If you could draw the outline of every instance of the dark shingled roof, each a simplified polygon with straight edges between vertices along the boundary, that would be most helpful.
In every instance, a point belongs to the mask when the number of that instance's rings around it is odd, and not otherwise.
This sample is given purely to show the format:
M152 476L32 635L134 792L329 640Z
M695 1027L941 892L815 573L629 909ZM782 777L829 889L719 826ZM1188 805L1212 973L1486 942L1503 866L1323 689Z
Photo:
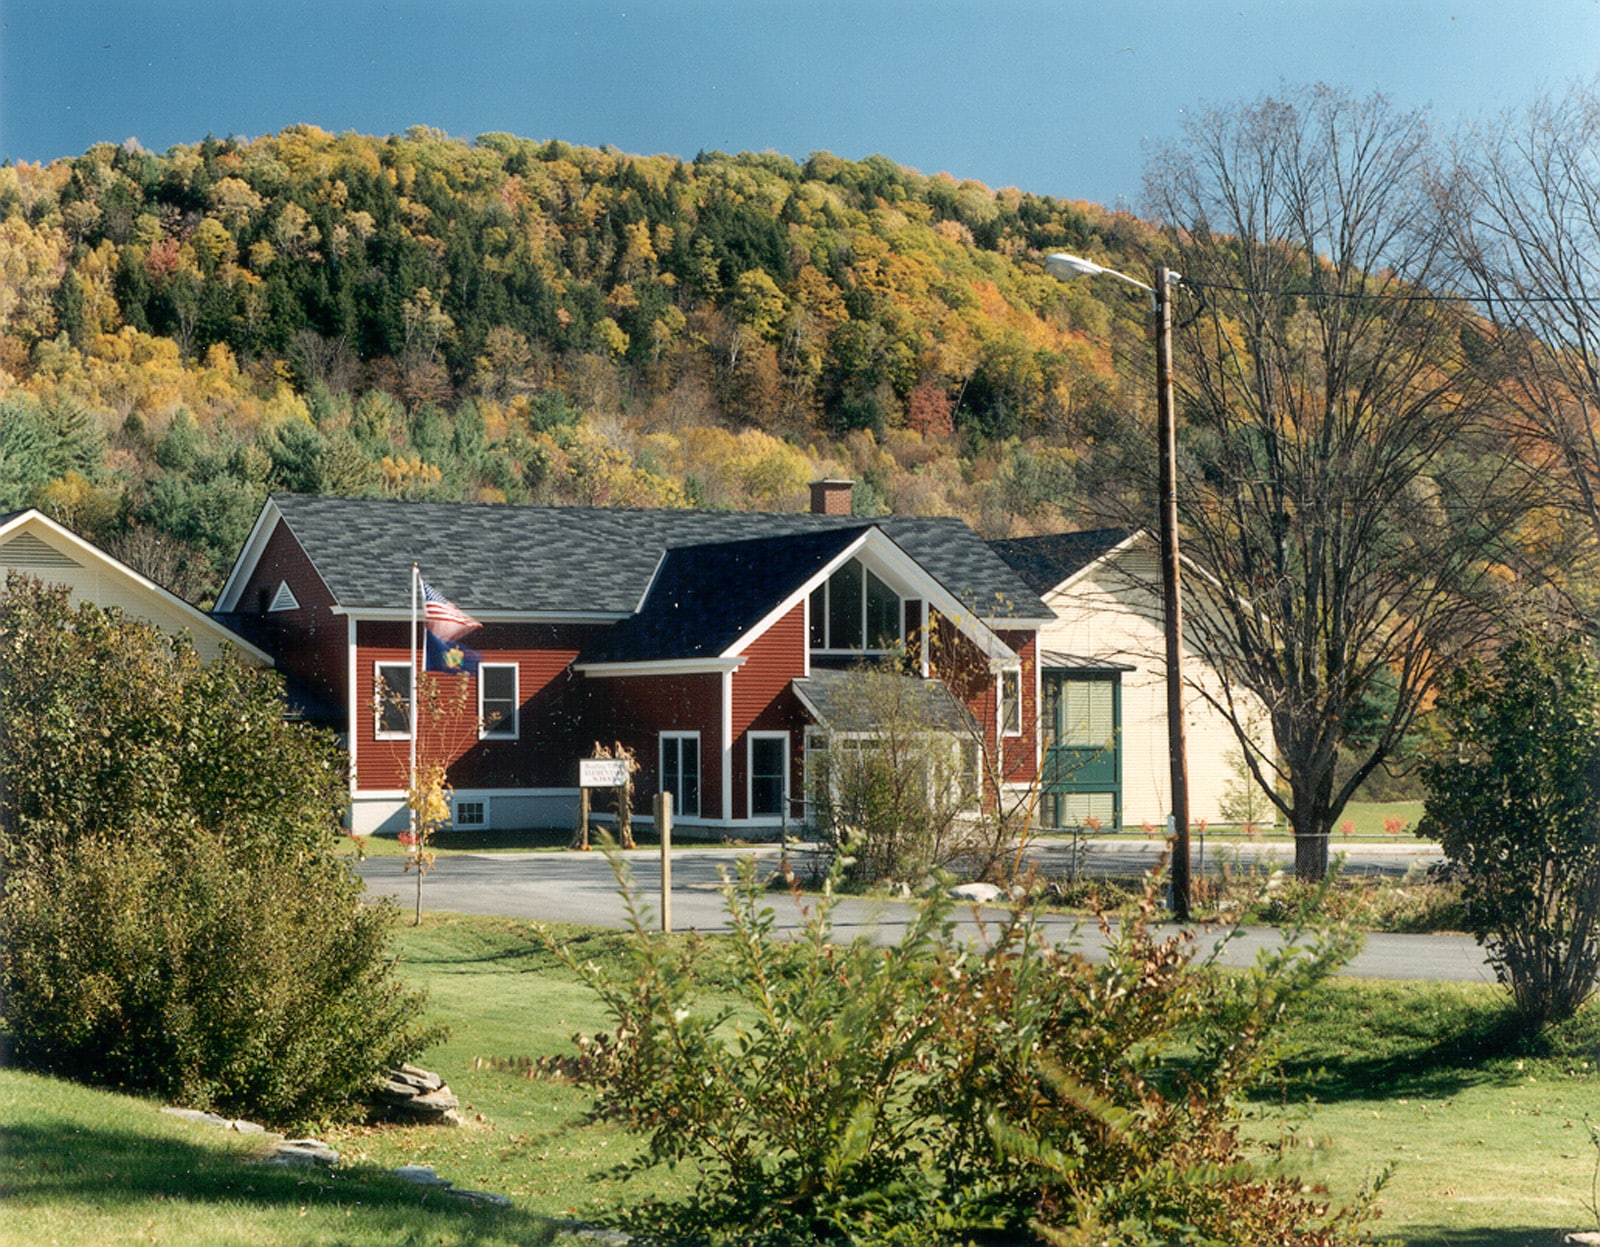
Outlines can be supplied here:
M1103 556L1140 530L1134 528L1108 528L988 542L991 549L1005 561L1035 593L1048 593L1071 576Z
M835 732L875 732L882 729L884 703L892 696L907 716L914 716L916 723L928 730L964 734L976 734L976 723L970 713L940 680L866 669L827 669L814 666L809 677L794 680L791 685L824 726ZM874 691L873 682L893 683L893 690Z
M276 495L271 498L341 606L350 609L404 609L409 603L409 567L415 561L428 581L468 612L525 611L631 615L640 604L664 552L682 548L876 526L981 618L1050 618L1050 612L1023 580L958 518L828 516L812 514L528 506Z
M610 630L593 651L584 653L581 662L621 662L678 659L721 655L789 595L861 535L865 527L827 529L803 534L669 549L641 611ZM729 593L729 585L739 585L740 593Z

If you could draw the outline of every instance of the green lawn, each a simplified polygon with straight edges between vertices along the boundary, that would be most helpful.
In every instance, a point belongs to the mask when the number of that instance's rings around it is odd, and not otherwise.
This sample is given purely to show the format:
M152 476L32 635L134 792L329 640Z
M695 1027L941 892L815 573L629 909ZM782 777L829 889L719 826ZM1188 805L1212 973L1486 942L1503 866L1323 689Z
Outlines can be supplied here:
M346 1158L338 1176L268 1171L245 1163L250 1142L160 1116L148 1103L0 1070L0 1118L4 1124L0 1244L142 1242L187 1244L370 1243L487 1244L548 1242L550 1217L598 1218L619 1204L684 1188L684 1175L652 1173L625 1183L607 1171L635 1153L631 1140L614 1127L583 1120L588 1097L581 1089L508 1071L507 1062L566 1050L570 1035L606 1025L596 1002L536 941L528 924L506 919L429 916L420 928L399 931L404 972L431 992L434 1011L454 1032L422 1062L442 1072L461 1099L467 1128L344 1128L327 1133ZM1396 1163L1375 1231L1415 1247L1554 1247L1564 1231L1596 1227L1585 1210L1597 1158L1584 1129L1585 1114L1600 1117L1600 1007L1539 1047L1502 1032L1500 993L1490 987L1340 982L1294 1027L1282 1078L1252 1108L1252 1134L1281 1143L1290 1169L1346 1198L1385 1163ZM386 1169L404 1163L427 1163L459 1185L510 1194L518 1207L510 1214L457 1207L386 1178ZM603 961L617 956L623 935L575 928L559 932L581 959Z
M253 1163L261 1144L248 1137L162 1115L151 1102L0 1068L0 1244L15 1247L156 1243L189 1247L295 1247L310 1244L387 1247L400 1244L489 1247L550 1243L557 1237L551 1225L522 1211L474 1208L403 1183L367 1165L342 1166L336 1172L282 1169Z
M1315 1008L1293 1026L1283 1080L1268 1098L1290 1115L1262 1126L1270 1136L1287 1140L1286 1156L1295 1173L1327 1183L1336 1195L1350 1196L1386 1162L1396 1166L1380 1203L1384 1213L1376 1229L1415 1247L1514 1247L1560 1243L1563 1232L1600 1227L1587 1207L1599 1157L1588 1139L1586 1118L1600 1124L1600 1007L1592 1005L1574 1021L1538 1043L1506 1030L1500 990L1484 985L1337 982L1325 990Z

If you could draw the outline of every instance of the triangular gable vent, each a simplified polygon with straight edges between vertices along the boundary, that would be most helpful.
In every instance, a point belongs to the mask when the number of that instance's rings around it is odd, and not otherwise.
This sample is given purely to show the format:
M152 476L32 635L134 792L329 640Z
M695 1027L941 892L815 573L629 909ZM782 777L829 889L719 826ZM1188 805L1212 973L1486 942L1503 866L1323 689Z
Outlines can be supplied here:
M299 609L299 603L286 581L281 581L269 608L271 612L291 611Z
M80 564L33 534L23 533L0 547L0 563L13 567L50 569L79 568Z

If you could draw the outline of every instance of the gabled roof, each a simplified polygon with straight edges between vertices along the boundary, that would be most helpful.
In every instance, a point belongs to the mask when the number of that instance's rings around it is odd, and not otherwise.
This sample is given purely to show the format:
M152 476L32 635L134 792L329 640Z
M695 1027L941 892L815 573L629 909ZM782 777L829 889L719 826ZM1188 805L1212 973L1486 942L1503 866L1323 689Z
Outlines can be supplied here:
M1119 548L1144 530L1136 528L1106 528L988 542L989 547L1014 570L1033 592L1042 594L1050 592L1075 575Z
M188 631L203 654L209 657L228 645L252 665L272 666L272 657L218 621L37 510L32 508L0 514L0 589L4 586L5 569L13 567L47 582L67 585L76 598L122 609L128 615L141 618L171 632Z
M758 624L780 603L855 542L866 529L858 527L825 529L807 533L668 549L639 612L612 628L580 661L586 663L657 661L719 656ZM737 593L728 592L731 585L740 586Z
M693 547L876 526L982 620L1044 620L1051 612L1021 578L959 519L896 517L872 519L811 514L531 506L272 495L218 600L219 610L236 609L236 598L276 522L286 523L343 610L396 611L409 607L409 568L415 561L428 581L479 619L535 613L621 619L638 610L666 552Z

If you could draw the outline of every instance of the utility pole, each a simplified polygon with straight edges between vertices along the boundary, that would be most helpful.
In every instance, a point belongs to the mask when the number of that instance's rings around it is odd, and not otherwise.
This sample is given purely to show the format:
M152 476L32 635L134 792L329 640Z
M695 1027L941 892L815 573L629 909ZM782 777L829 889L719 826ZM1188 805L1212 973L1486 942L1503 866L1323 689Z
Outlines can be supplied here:
M1110 276L1150 294L1154 300L1157 378L1161 560L1165 650L1165 669L1171 801L1167 833L1172 844L1171 891L1174 916L1183 923L1191 919L1191 878L1189 808L1182 666L1182 617L1176 476L1175 415L1173 373L1172 289L1183 281L1181 274L1158 265L1153 287L1116 270L1065 252L1045 256L1044 267L1049 274L1065 281L1078 276Z
M1188 783L1182 669L1182 611L1177 507L1175 418L1172 367L1172 342L1171 289L1180 276L1161 265L1156 271L1155 296L1159 459L1159 486L1161 497L1160 529L1171 806L1169 833L1173 844L1171 876L1174 915L1181 923L1191 920L1191 885Z

